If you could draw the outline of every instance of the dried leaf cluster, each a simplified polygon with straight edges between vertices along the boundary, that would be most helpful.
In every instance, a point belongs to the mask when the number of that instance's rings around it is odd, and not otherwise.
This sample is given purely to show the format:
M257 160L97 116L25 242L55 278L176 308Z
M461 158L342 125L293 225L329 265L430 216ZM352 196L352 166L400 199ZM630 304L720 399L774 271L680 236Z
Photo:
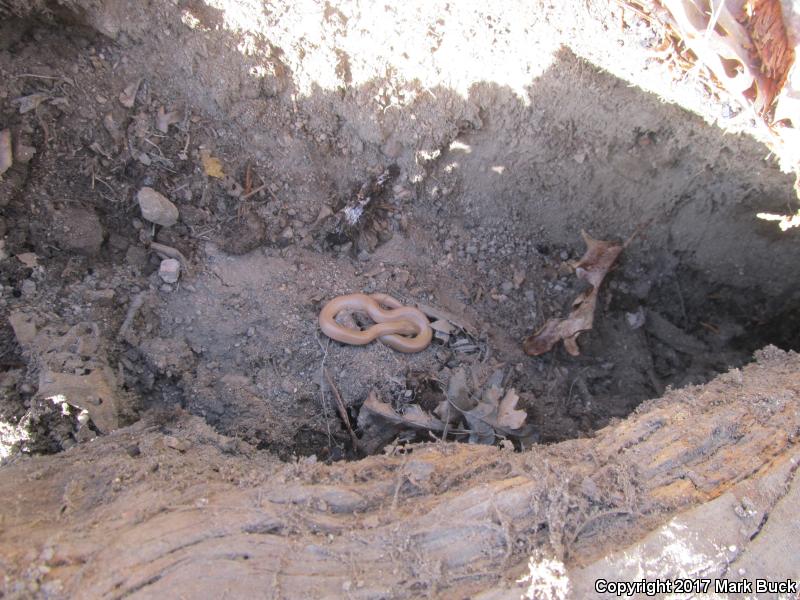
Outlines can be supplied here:
M550 351L556 343L562 340L568 353L574 356L581 354L576 340L580 334L592 328L600 285L622 251L623 245L617 242L594 240L583 230L582 235L587 247L585 254L575 265L576 276L588 283L590 287L579 295L573 302L571 314L565 319L550 319L538 330L524 341L523 347L527 354L535 356Z
M525 445L535 442L538 438L532 426L526 424L527 412L516 407L520 398L514 389L503 387L504 371L496 370L489 378L480 394L473 394L474 384L465 368L457 368L450 379L445 397L431 414L416 404L408 404L399 409L379 399L377 393L373 390L361 408L358 419L358 426L363 435L359 446L368 453L375 452L393 438L406 432L432 431L440 438L466 439L469 443L492 444L499 438L516 440Z

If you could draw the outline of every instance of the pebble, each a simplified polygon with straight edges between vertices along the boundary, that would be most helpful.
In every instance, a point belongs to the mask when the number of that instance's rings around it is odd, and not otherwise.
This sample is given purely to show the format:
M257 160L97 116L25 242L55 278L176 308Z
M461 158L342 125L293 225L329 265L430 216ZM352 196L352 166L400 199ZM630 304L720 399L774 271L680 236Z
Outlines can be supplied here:
M21 287L21 291L23 296L28 297L33 296L36 291L36 285L34 281L30 279L27 279L22 282Z
M165 227L169 227L175 224L178 219L178 209L174 204L161 194L149 187L142 187L137 194L137 199L144 219L148 221Z
M176 283L180 275L180 261L170 258L162 260L159 269L159 275L162 280L167 283Z

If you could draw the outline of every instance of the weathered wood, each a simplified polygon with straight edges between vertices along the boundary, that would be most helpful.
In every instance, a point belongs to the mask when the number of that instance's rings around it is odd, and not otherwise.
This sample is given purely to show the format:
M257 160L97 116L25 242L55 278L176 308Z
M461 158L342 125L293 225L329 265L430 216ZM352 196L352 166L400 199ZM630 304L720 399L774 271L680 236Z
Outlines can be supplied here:
M62 455L21 460L0 470L0 543L9 594L19 587L39 586L59 597L186 597L214 595L232 597L418 597L426 594L459 597L501 587L524 572L531 554L552 556L577 569L643 537L681 511L716 499L743 482L755 486L799 454L795 444L800 437L800 359L770 348L759 355L759 362L722 376L704 386L673 391L587 439L575 440L518 454L491 447L445 444L417 445L410 454L372 457L360 461L327 466L308 461L283 465L261 452L230 453L230 441L215 434L196 418L184 417L169 435L138 425L74 448Z

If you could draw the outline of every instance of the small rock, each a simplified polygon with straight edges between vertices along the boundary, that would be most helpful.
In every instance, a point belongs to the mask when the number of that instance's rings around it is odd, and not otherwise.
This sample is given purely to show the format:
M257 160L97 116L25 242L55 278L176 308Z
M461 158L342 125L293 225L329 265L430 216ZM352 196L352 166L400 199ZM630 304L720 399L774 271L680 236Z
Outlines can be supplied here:
M27 279L22 282L21 287L21 292L24 297L29 298L36 293L36 285L34 281L30 279Z
M510 281L502 282L501 289L504 294L508 294L513 290L515 286L514 286L513 282Z
M625 312L626 319L630 327L635 330L641 328L645 323L646 318L645 313L642 307L640 307L634 312Z
M175 224L178 219L178 209L174 204L161 194L149 187L142 187L136 196L144 219L148 221L165 227L169 227Z
M34 253L22 253L17 255L16 254L16 258L24 265L28 268L34 269L38 264L38 256Z
M0 132L0 176L11 167L13 163L11 136L10 129L5 129Z
M138 444L134 443L129 445L125 447L126 452L129 456L133 458L137 457L141 455L141 450Z
M162 259L159 270L159 275L162 280L167 283L176 283L180 275L180 263L177 259Z

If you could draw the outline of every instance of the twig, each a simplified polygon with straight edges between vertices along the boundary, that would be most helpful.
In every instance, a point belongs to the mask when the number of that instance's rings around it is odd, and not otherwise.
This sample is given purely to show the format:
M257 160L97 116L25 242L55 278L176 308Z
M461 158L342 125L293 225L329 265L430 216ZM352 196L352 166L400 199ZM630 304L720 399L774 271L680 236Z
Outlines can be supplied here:
M112 193L112 194L116 195L116 190L108 183L104 180L102 178L98 177L93 173L93 175L92 173L93 181L95 180L101 183L107 187Z
M323 376L336 401L339 414L345 424L351 439L353 445L354 451L358 452L358 440L350 424L346 409L340 394L327 368L323 367Z
M125 338L131 326L133 321L143 304L147 292L140 292L132 299L123 322L118 332L117 339L121 340Z
M615 0L623 9L627 9L633 12L653 25L653 20L652 18L633 6L629 4L623 0Z
M717 335L720 333L720 329L716 326L710 323L704 322L705 321L700 321L700 325L706 329Z
M330 343L330 338L327 344L324 348L318 336L315 336L320 347L323 352L320 374L320 391L322 400L323 412L327 430L329 447L333 445L332 438L327 407L327 403L325 395L325 387L324 380L325 362L328 354L328 350Z
M684 299L678 278L675 276L673 279L678 298L681 311L683 319L684 328L688 327L688 316L685 304Z
M14 76L20 78L33 78L49 80L63 80L66 84L74 85L70 79L62 76L49 76L30 73L25 73Z
M265 183L240 197L241 200L245 200L249 198L267 187L267 184Z
M718 7L714 5L714 1L712 0L711 3L711 12L709 22L706 29L704 33L704 36L707 40L716 27L717 23L725 4L725 0L720 0Z

